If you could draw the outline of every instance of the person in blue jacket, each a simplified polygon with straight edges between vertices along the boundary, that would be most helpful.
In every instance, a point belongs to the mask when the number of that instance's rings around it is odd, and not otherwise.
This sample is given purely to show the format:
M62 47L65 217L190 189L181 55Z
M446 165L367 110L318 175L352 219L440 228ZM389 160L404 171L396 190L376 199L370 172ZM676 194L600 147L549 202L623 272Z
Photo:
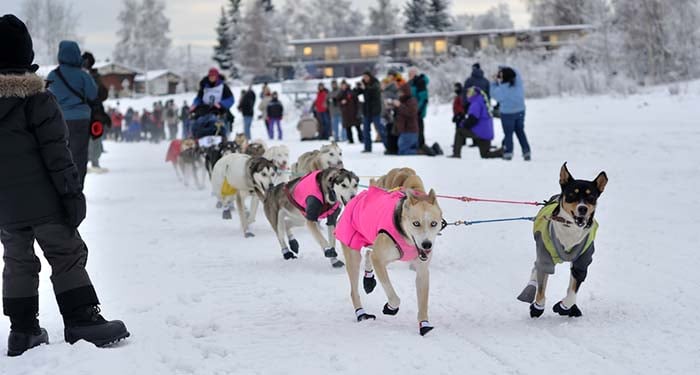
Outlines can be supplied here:
M59 66L54 70L50 72L47 78L49 89L55 96L61 109L69 131L69 146L80 176L81 185L84 185L85 176L87 171L88 155L88 149L90 137L90 130L91 108L89 102L96 99L98 92L97 85L91 76L82 68L83 62L80 49L77 43L73 41L61 41L59 45L58 58Z
M528 161L531 160L531 150L524 129L525 112L524 87L522 78L518 72L510 67L500 67L495 82L491 82L490 89L491 97L500 104L501 120L505 137L503 142L504 150L503 158L507 160L511 160L513 156L513 133L515 133L521 146L524 160Z
M193 102L192 111L200 107L208 107L212 110L226 115L228 121L232 121L232 116L229 109L234 105L234 96L228 85L225 82L225 77L219 73L218 69L212 67L208 73L207 77L203 78L200 82L198 93Z

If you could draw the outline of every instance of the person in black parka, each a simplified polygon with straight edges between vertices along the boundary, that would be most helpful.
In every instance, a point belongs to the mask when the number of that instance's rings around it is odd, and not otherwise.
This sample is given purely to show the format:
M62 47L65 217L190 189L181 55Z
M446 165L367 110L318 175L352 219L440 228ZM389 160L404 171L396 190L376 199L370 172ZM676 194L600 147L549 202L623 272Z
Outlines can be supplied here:
M33 347L48 342L47 331L40 327L37 319L39 302L38 291L41 262L34 252L34 241L38 242L52 268L51 279L60 311L63 316L65 340L71 344L83 339L101 347L130 336L122 321L106 321L99 313L99 300L85 268L88 250L77 229L86 214L86 204L82 189L81 176L74 162L68 146L68 129L61 110L54 95L44 89L45 81L34 73L38 68L33 62L32 42L24 23L11 14L0 17L0 35L4 36L0 48L0 237L4 250L3 256L4 264L2 289L4 314L10 318L11 328L8 344L8 355L16 356Z

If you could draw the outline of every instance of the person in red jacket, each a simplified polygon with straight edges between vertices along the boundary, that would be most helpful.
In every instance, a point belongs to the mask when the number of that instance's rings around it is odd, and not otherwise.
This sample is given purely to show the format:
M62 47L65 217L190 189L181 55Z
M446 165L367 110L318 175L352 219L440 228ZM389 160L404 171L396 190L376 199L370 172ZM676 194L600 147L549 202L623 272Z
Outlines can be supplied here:
M323 83L319 83L317 96L314 103L314 109L320 125L320 139L327 140L331 135L331 121L330 114L328 106L328 91L325 87Z
M124 118L123 114L119 111L118 107L111 110L110 116L111 118L112 127L110 131L111 138L118 142L122 140L122 125Z

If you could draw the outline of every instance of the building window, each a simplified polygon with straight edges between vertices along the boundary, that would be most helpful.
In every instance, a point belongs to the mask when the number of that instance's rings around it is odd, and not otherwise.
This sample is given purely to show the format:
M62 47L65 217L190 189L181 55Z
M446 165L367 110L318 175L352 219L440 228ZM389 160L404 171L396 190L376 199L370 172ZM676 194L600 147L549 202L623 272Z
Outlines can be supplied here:
M325 59L328 60L337 60L338 58L338 47L336 46L329 46L325 47Z
M488 47L489 45L489 38L487 37L481 37L479 40L480 48L483 49Z
M304 47L303 50L303 55L306 56L311 56L313 52L313 51L312 47Z
M447 52L447 42L444 40L436 40L435 43L435 53L438 54L443 54Z
M504 36L502 39L503 48L506 49L511 49L515 48L517 44L517 40L515 36Z
M418 41L411 41L413 42L409 42L409 56L414 57L419 57L422 55L422 51L423 47L422 42Z
M377 57L379 56L379 44L374 43L372 44L361 44L360 47L360 54L362 58L366 58Z
M334 69L331 67L327 67L323 69L324 75L324 77L334 77Z
M559 40L558 35L554 34L551 34L549 38L549 42L552 44L557 44Z

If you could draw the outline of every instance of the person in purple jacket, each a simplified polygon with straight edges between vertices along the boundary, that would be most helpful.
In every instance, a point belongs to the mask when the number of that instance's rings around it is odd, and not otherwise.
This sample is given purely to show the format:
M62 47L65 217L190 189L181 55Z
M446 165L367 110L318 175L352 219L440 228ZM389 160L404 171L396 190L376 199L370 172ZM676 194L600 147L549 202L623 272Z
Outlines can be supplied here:
M467 138L472 138L479 149L481 158L503 158L503 148L491 150L491 141L494 137L493 119L490 110L490 106L486 95L483 90L477 87L471 87L467 89L467 99L469 102L469 107L466 118L457 124L453 148L453 154L449 157L454 158L461 158L461 148Z

